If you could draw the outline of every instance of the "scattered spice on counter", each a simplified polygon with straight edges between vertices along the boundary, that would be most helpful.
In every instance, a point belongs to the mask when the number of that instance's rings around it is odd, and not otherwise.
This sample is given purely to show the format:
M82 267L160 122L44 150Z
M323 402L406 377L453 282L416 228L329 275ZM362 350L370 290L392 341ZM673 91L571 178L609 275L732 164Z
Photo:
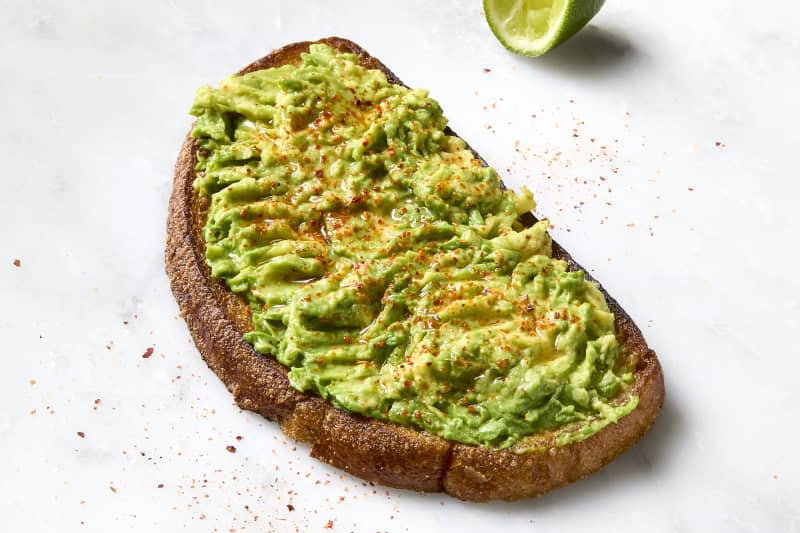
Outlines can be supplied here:
M154 349L153 347L148 347L143 354L142 357L143 358L147 359L153 355Z
M13 265L16 267L20 267L21 266L21 262L20 259L14 259L13 261Z
M292 504L287 504L286 506L289 511L292 512L296 509L295 508Z
M324 526L325 529L332 529L334 524L333 520L328 520Z
M227 445L229 446L226 446L226 450L230 453L235 453L236 451L236 447L231 445Z
M485 73L490 73L491 71L491 69L489 68L485 68L484 66L483 71Z
M77 431L77 436L81 438L85 438L85 433L82 431Z

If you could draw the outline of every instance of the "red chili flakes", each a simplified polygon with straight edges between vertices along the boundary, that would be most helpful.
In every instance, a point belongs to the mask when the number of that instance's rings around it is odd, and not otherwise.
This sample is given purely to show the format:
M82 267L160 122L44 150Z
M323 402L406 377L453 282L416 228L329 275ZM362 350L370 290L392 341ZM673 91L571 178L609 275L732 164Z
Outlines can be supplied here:
M244 438L240 435L238 435L234 438L238 441L240 441Z
M334 522L332 520L328 520L324 526L325 529L332 529L333 527Z
M82 431L77 431L77 436L81 438L85 438L85 433Z
M492 69L484 67L483 69L482 69L484 73L490 73Z
M160 488L164 488L164 484L163 483L159 483L158 485L157 483L157 488L162 489Z
M286 506L289 511L292 512L296 509L295 508L292 504L287 504Z
M694 190L694 188L692 187L688 187L688 191L693 192Z
M112 492L116 494L117 493L117 489L112 485L110 485L109 488Z
M141 357L146 359L152 356L154 352L154 348L152 347L148 347L142 355L143 356Z
M16 267L20 267L21 266L21 262L20 259L14 259L13 261L13 265Z
M226 446L226 450L230 453L236 453L236 447L231 445L227 445L229 446Z

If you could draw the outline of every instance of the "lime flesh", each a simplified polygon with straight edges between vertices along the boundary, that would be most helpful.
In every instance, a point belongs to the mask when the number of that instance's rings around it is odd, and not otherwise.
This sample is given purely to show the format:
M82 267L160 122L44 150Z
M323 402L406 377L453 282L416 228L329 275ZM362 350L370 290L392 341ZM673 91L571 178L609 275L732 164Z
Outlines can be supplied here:
M516 53L535 57L543 54L566 40L587 24L601 8L606 0L484 0L484 10L487 21L493 33L506 48Z

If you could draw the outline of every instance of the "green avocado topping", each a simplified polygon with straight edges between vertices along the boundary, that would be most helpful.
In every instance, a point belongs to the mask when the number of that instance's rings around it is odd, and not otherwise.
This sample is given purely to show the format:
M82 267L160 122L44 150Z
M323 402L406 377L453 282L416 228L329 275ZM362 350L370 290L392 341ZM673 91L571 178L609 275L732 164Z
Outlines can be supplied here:
M633 369L620 355L612 315L600 290L579 271L569 271L564 261L552 259L547 220L525 227L518 218L535 207L531 192L504 190L495 169L483 166L462 140L445 132L447 122L438 103L424 90L390 84L382 72L361 67L356 56L313 44L300 63L224 79L218 88L202 87L190 112L198 118L192 133L198 145L195 190L211 200L205 230L206 260L214 277L221 278L250 305L253 329L244 337L259 353L272 356L289 368L288 379L299 391L314 391L340 409L423 429L451 441L504 448L529 435L552 430L558 445L587 437L635 409L638 397L622 394L630 389Z

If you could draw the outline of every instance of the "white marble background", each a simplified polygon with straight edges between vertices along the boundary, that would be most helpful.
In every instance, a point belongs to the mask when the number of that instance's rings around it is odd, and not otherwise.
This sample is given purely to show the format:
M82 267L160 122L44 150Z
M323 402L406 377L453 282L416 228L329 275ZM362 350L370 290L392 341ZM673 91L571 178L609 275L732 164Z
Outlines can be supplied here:
M4 359L0 375L0 514L4 531L329 531L523 531L800 531L799 362L800 282L798 278L800 143L800 6L788 1L627 2L611 0L591 26L564 47L537 61L509 55L490 35L478 1L416 2L37 2L0 0L0 334ZM178 314L163 268L165 218L173 162L191 119L187 114L196 87L217 80L282 43L335 34L358 41L411 85L428 87L443 106L453 125L514 186L529 185L539 197L539 212L553 218L555 236L608 287L636 319L663 362L669 396L656 426L637 446L595 476L539 499L511 504L468 505L448 497L374 488L307 457L308 447L286 442L276 426L235 407L227 391L201 361Z

